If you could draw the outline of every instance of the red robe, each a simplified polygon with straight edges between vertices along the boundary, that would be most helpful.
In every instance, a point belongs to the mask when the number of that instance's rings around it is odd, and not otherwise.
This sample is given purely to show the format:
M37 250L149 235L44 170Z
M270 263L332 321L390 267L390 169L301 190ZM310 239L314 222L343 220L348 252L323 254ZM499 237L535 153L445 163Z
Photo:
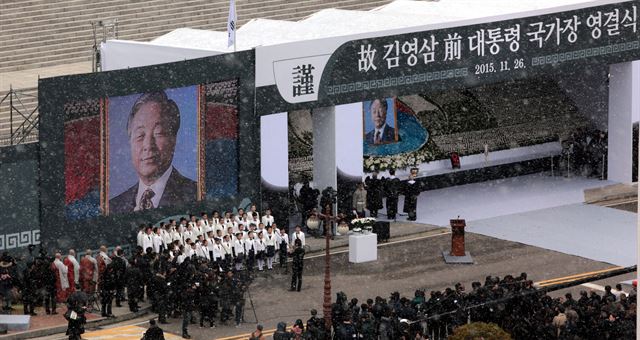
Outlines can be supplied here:
M56 280L55 286L56 288L56 302L65 302L68 296L68 291L69 285L67 283L67 287L63 287L63 281L61 277L60 269L56 266L55 261L51 264L51 269L54 273ZM63 276L68 277L66 273L62 273ZM63 263L63 267L66 268Z
M94 263L85 256L81 259L80 264L80 283L82 291L86 293L91 294L95 291L97 280L94 280L95 270Z
M63 263L68 269L67 277L68 277L69 284L68 293L67 297L68 296L75 292L75 271L74 264L67 258L63 259Z

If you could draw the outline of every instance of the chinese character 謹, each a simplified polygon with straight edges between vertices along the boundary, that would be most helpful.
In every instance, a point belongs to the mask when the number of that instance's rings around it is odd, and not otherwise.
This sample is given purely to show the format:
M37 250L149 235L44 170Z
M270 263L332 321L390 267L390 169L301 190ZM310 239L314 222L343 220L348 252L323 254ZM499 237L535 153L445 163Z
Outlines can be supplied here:
M315 93L314 88L312 71L316 68L310 64L302 65L293 68L293 97L311 94Z

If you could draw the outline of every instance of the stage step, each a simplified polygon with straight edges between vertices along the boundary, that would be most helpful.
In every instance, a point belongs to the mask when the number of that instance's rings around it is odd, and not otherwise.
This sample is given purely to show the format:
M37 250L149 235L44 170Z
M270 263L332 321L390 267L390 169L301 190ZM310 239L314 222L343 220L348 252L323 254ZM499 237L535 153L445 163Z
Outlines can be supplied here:
M31 316L27 315L0 315L0 325L6 325L9 331L27 331L30 326L30 320Z

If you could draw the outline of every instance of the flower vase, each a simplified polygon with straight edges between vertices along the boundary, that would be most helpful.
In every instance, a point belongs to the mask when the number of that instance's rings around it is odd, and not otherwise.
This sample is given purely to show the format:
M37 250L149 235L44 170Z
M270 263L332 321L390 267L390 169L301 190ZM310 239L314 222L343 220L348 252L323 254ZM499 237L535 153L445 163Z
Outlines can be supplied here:
M349 227L348 224L343 222L344 223L340 223L337 227L337 232L342 235L346 235L349 231Z

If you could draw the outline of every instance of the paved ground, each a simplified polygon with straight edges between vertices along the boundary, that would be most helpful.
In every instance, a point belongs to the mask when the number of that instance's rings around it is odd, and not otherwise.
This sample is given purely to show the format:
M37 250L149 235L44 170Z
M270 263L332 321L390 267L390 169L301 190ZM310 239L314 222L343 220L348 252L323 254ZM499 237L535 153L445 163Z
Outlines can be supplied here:
M483 281L487 274L502 276L509 274L519 274L523 271L527 272L530 278L536 281L607 268L611 265L530 246L473 234L467 234L467 247L477 263L473 265L448 265L443 262L441 252L450 247L450 236L434 232L434 236L400 243L393 243L379 247L379 260L371 263L349 264L346 252L332 256L333 275L332 282L333 294L343 290L349 298L356 297L361 300L379 295L387 298L393 290L409 296L418 288L442 290L456 282L462 282L469 288L472 281ZM258 319L267 329L273 328L278 321L284 320L290 324L297 318L307 319L310 308L321 310L324 257L307 258L302 292L288 292L289 276L277 271L258 276L250 289ZM214 330L189 327L194 339L217 339L253 331L255 321L252 309L246 311L247 322L238 329L232 326L220 326ZM171 324L163 327L167 331L179 334L180 320L171 318Z

